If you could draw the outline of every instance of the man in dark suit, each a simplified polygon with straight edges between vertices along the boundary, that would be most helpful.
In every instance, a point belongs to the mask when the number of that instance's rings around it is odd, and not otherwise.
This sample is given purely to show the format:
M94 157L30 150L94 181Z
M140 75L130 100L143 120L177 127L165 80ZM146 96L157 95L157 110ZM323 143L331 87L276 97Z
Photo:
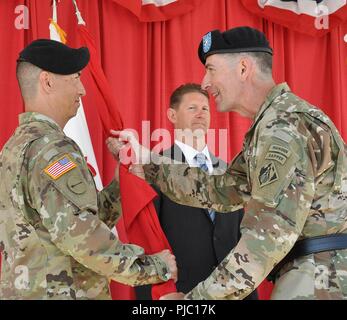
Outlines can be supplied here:
M242 210L232 213L220 213L203 209L180 205L172 201L158 190L159 197L154 201L162 228L171 246L176 259L178 270L178 280L176 285L179 292L188 292L200 282L208 277L217 266L237 243L240 237L240 224L243 214ZM209 151L205 142L205 137L210 124L210 118L209 97L207 92L201 89L199 84L186 84L177 88L172 94L170 100L170 107L167 112L169 120L173 123L175 130L175 143L171 148L162 152L166 156L181 162L185 162L192 166L199 166L210 173L216 170L226 168L226 163L216 157ZM151 299L150 286L136 287L137 299ZM253 292L247 299L257 299L257 293Z

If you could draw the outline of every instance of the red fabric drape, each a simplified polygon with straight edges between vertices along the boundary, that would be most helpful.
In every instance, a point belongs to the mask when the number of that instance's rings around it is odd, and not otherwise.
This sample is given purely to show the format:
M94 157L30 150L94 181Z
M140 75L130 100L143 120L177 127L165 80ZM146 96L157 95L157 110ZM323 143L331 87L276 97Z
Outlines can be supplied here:
M94 40L91 35L87 28L83 25L79 25L78 29L80 36L81 43L89 49L90 55L90 61L87 67L89 69L94 81L92 82L97 86L92 92L94 93L96 90L101 93L104 103L97 104L95 107L97 110L104 130L104 134L108 137L110 129L119 130L123 130L123 122L113 95L112 90L105 76L100 64L99 58L94 42Z
M165 249L171 249L166 237L161 228L159 220L152 201L156 194L146 182L133 175L128 172L128 168L122 165L120 169L120 186L123 220L126 228L123 238L127 238L129 242L142 246L145 250L145 254L153 254ZM105 76L99 61L93 38L87 28L83 25L79 25L78 29L81 41L83 45L89 48L90 54L90 61L87 67L93 79L92 84L94 84L93 96L98 95L103 101L96 105L97 112L102 123L103 130L106 137L108 136L111 129L118 130L123 130L123 122L110 86ZM174 282L171 280L166 283L152 286L152 295L154 299L158 299L163 295L177 291ZM116 290L117 284L111 286L111 294L116 294ZM123 229L119 231L122 234ZM130 292L133 289L129 288Z
M109 135L110 129L121 130L123 129L123 122L110 86L105 76L100 63L100 58L97 51L95 41L87 28L83 25L78 25L79 39L82 45L88 47L90 54L90 61L83 73L87 73L84 77L88 92L93 92L91 101L96 108L93 108L95 115L100 121L100 139L105 140ZM131 300L136 298L134 290L130 287L117 282L111 281L109 286L112 299L127 299ZM125 230L124 221L122 216L117 225L118 235L122 242L128 243L129 239ZM122 204L124 206L124 200ZM139 208L140 211L143 208Z
M197 58L197 48L203 34L212 29L218 28L222 30L235 26L248 25L261 29L266 33L274 49L274 77L277 82L287 81L295 93L312 103L320 107L330 116L346 140L347 138L347 111L345 107L347 100L347 43L343 41L347 30L346 23L324 36L316 38L290 30L286 28L269 22L247 11L239 1L221 0L204 0L194 11L165 22L142 23L129 11L111 0L77 1L84 18L93 37L107 78L116 97L125 127L136 129L140 134L140 138L147 138L147 130L142 130L141 121L146 120L150 121L150 132L158 128L171 128L166 117L166 110L169 96L173 89L184 82L200 82L205 70ZM40 37L49 37L48 28L48 19L51 15L50 0L7 0L0 3L0 148L6 142L18 123L17 117L23 108L15 76L15 61L19 52L30 40ZM99 98L93 96L88 80L89 75L86 71L82 76L88 94L83 101L99 168L104 184L108 183L113 176L114 165L105 145L101 122L94 110ZM228 128L228 147L226 160L230 160L241 148L244 135L251 122L237 115L217 113L212 106L212 128ZM80 45L78 41L74 11L71 1L60 1L58 8L59 25L68 33L68 40L71 45ZM29 9L29 30L17 30L14 23L17 16L14 9L21 4L26 4ZM158 141L152 141L151 146L155 145Z
M145 254L153 254L166 249L172 250L163 232L152 200L157 196L156 192L147 184L142 180L129 172L127 167L121 164L120 169L120 187L122 202L123 217L127 236L132 243L142 246L145 250ZM173 280L170 280L165 283L154 285L152 287L152 296L154 300L158 300L163 295L177 291ZM131 193L127 192L131 189Z

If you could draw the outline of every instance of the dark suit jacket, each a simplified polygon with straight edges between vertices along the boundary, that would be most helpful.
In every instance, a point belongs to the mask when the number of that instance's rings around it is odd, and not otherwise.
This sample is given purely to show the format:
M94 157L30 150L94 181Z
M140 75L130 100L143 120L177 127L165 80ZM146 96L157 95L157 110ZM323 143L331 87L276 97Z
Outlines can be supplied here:
M217 266L237 243L240 237L240 232L239 227L243 214L243 210L233 213L216 213L214 224L210 218L207 210L193 207L180 205L172 201L154 187L158 193L159 197L154 203L157 211L162 228L171 246L176 259L178 270L178 280L176 284L178 290L186 293L196 286L200 282L206 279ZM179 161L186 162L183 154L181 150L176 144L169 149L163 154ZM137 299L151 299L150 286L136 287ZM211 154L211 159L215 168L221 165L226 165ZM248 297L250 299L257 299L257 293L255 292Z

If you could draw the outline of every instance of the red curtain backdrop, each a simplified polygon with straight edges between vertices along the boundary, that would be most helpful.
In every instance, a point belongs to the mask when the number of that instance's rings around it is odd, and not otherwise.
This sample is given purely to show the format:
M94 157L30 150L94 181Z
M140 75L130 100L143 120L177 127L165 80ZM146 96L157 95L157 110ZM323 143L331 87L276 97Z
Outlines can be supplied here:
M248 12L238 0L202 0L195 10L163 22L140 22L135 15L112 0L89 0L77 1L81 12L89 30L94 38L104 71L114 93L126 127L136 129L141 135L141 121L150 121L150 130L161 128L171 128L166 117L166 110L170 93L179 85L185 82L200 82L205 71L197 56L197 48L201 38L206 32L215 29L223 30L237 26L248 25L264 30L274 49L274 77L277 82L287 81L295 93L321 108L330 116L346 140L347 138L347 71L347 44L344 40L347 30L347 23L341 26L322 37L316 38L296 32L269 22ZM0 149L13 132L18 123L18 114L24 110L15 76L16 59L20 50L33 39L49 37L48 25L52 12L50 5L52 0L0 0ZM108 152L103 139L101 123L96 112L97 101L88 87L88 73L81 77L85 82L87 94L83 102L101 176L105 185L111 180L114 170L114 163ZM241 148L244 135L251 122L235 114L218 114L213 106L212 111L212 128L224 128L228 130L228 147L226 160L230 161ZM63 0L58 3L58 19L60 26L68 33L68 45L78 46L77 24L72 1ZM29 30L18 30L15 25L16 18L15 7L25 4L29 9ZM267 298L271 287L263 286L260 293L262 298ZM153 146L158 142L151 142Z

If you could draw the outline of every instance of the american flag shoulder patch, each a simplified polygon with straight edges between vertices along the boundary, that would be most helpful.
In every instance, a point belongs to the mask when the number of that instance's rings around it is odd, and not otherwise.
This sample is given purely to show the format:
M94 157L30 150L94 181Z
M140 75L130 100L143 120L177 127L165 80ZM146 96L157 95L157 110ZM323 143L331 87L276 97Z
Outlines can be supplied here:
M55 161L48 166L43 171L53 179L56 180L69 171L78 166L77 165L77 164L72 161L68 155L64 155L64 156Z

